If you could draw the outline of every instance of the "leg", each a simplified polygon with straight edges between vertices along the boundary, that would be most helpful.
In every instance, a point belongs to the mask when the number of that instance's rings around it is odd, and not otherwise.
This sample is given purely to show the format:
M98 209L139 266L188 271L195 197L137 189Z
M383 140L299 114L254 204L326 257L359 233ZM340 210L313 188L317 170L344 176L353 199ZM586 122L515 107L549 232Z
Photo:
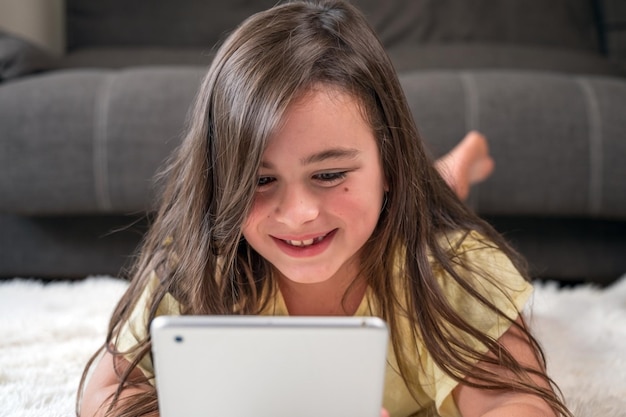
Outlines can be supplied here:
M448 184L456 193L460 199L465 200L469 195L471 185L483 181L490 175L494 168L494 162L490 155L487 140L483 135L475 131L471 131L464 137L460 143L448 153L435 162L436 168Z

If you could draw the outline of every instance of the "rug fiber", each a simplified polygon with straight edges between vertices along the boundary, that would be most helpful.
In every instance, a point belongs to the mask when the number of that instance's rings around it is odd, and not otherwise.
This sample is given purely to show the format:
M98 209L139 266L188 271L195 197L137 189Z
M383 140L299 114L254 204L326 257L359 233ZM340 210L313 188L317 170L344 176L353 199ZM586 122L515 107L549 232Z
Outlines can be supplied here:
M78 282L54 282L46 284L36 281L18 279L0 282L0 417L30 417L34 416L63 417L74 415L75 393L84 364L90 355L102 343L109 316L116 302L126 287L126 282L110 277L92 277ZM569 405L577 417L626 417L626 276L607 289L599 289L588 285L560 290L555 284L537 284L530 319L536 333L546 352L550 373L560 386Z

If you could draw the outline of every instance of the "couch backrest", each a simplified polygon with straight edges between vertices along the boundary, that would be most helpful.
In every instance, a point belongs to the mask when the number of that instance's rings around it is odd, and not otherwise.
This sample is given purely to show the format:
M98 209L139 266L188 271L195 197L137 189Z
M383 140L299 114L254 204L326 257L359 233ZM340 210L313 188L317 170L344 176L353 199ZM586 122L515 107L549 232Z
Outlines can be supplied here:
M266 9L275 4L278 0L89 0L67 0L67 46L69 51L79 48L98 46L153 46L176 47L204 47L211 46L223 39L225 33L231 30L253 13Z
M598 6L600 10L603 41L606 53L612 58L619 63L626 69L626 0L600 0Z
M375 0L358 0L387 46L396 46L401 42L438 43L455 42L505 43L591 50L600 50L597 21L593 0L407 0L390 2Z
M367 15L387 47L394 47L404 43L453 42L503 42L601 51L598 23L593 0L353 0ZM231 0L227 2L215 0L67 0L67 41L68 49L96 46L141 46L202 47L213 46L246 17L255 12L272 6L277 0ZM624 0L612 0L624 4Z

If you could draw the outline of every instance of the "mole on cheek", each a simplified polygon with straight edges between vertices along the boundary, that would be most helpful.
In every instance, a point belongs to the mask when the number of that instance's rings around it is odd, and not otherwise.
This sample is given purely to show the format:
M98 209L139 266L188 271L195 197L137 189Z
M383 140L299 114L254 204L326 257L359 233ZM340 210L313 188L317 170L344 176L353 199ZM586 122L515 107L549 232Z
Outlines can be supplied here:
M344 190L344 192L349 192L349 188L347 187L345 187Z

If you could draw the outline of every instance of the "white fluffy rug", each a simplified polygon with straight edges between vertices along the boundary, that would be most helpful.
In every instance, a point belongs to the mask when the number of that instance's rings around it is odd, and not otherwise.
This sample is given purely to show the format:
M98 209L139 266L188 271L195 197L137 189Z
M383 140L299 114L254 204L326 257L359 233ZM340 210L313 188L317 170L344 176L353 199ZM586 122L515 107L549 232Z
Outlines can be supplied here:
M126 283L109 277L93 277L76 283L56 282L45 285L38 282L23 280L0 282L0 416L15 417L37 416L64 417L73 415L75 394L84 363L103 340L108 318L115 303L126 287ZM626 417L626 276L610 287L602 290L587 285L570 289L559 289L554 284L537 284L531 320L547 354L550 373L560 385L571 408L577 417Z

